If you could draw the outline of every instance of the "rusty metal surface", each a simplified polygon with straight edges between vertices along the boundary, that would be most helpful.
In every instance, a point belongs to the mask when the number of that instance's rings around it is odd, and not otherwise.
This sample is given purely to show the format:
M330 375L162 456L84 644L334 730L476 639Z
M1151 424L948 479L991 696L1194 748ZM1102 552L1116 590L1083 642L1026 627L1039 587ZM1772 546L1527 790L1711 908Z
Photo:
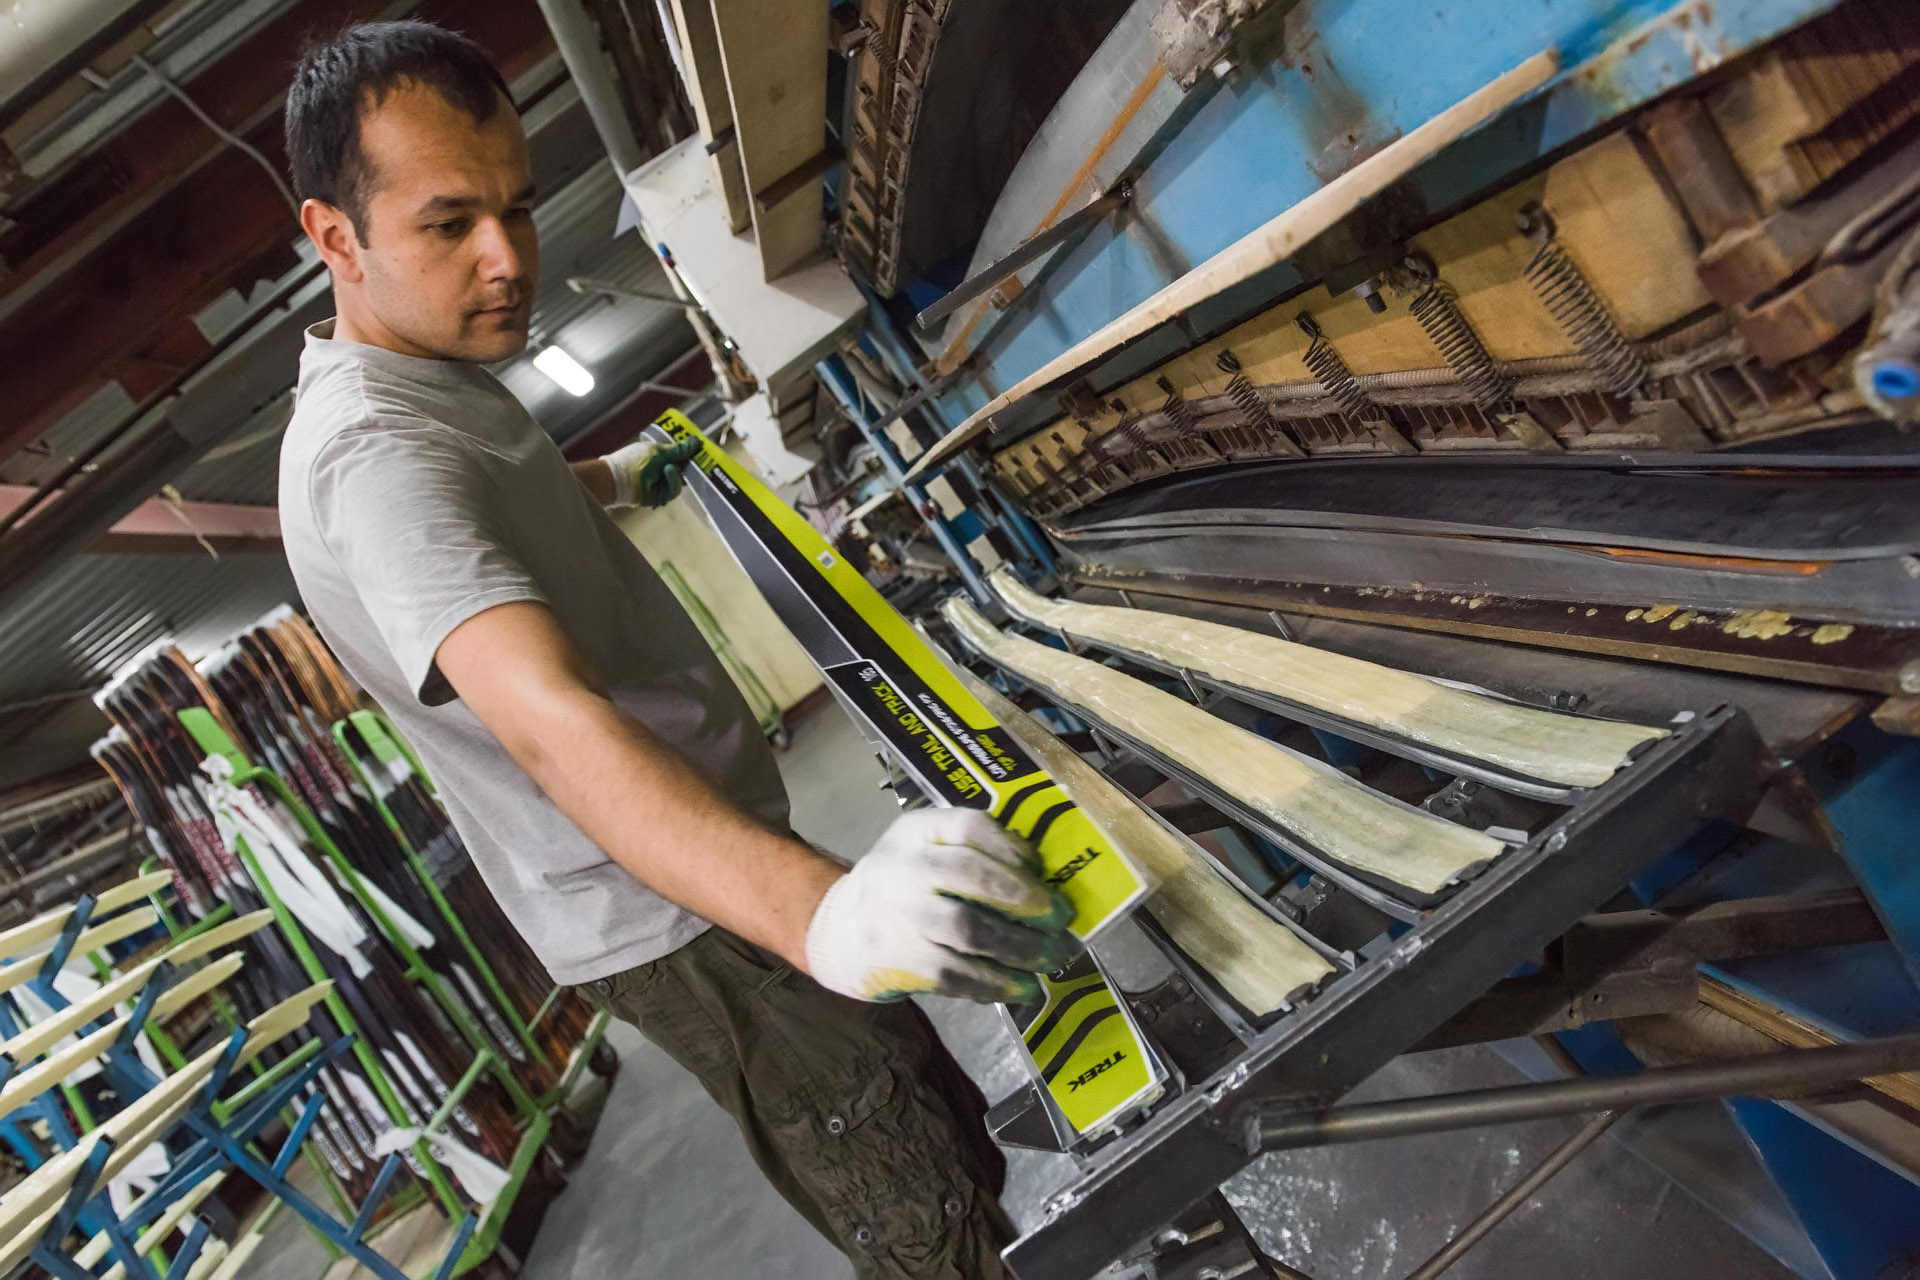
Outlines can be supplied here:
M1794 950L1865 943L1884 939L1885 931L1862 892L1850 889L1731 900L1679 913L1650 910L1622 911L1591 915L1567 931L1539 972L1503 981L1416 1046L1422 1050L1572 1029L1594 1022L1689 1010L1700 1000L1698 964Z
M1760 213L1744 174L1702 104L1697 99L1683 98L1654 107L1639 119L1639 129L1658 158L1673 189L1697 232L1709 245L1725 234L1747 227L1757 220Z
M1205 74L1231 74L1239 55L1238 45L1272 39L1277 25L1301 0L1229 0L1162 0L1150 26L1160 45L1162 61L1171 77L1183 86L1191 87Z
M1835 263L1819 268L1799 284L1740 314L1739 328L1753 354L1766 366L1774 369L1838 340L1867 317L1872 308L1876 287L1899 252L1900 241L1891 242L1876 255L1859 261Z

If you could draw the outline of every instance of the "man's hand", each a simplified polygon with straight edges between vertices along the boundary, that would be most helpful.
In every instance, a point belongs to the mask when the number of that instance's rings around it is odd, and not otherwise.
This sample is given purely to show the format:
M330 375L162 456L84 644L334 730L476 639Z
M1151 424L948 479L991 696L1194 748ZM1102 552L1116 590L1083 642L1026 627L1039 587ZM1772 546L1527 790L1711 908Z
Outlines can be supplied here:
M850 872L829 888L814 914L806 936L807 967L814 979L832 990L861 1000L880 1001L926 992L989 1002L1011 1002L1037 995L1035 973L1058 970L1071 960L1077 946L1065 928L1074 911L1057 889L1038 879L1025 846L985 815L968 809L918 811L898 818Z
M661 445L642 438L600 459L612 476L612 499L607 505L615 507L638 505L651 508L662 506L673 499L683 486L682 474L684 467L701 451L702 443L694 438L670 445Z

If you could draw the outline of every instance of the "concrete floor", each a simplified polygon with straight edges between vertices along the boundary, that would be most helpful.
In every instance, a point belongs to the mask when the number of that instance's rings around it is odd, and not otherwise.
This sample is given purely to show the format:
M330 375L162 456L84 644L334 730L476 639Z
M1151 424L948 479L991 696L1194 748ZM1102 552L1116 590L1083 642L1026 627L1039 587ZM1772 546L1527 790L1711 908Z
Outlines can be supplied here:
M699 1276L847 1280L851 1267L768 1188L746 1155L731 1123L688 1074L623 1025L610 1036L624 1060L591 1148L550 1211L524 1269L529 1280L637 1280ZM1269 1252L1320 1280L1394 1280L1406 1274L1578 1125L1556 1121L1469 1134L1404 1140L1271 1156L1227 1184L1227 1193ZM1691 1280L1768 1280L1791 1274L1629 1151L1603 1139L1448 1274L1461 1280L1518 1280L1549 1273L1563 1280L1622 1280L1685 1275ZM782 760L800 833L844 856L860 854L897 812L869 749L840 710L830 706L799 723ZM1521 1077L1496 1054L1477 1048L1402 1058L1368 1082L1355 1097L1382 1097L1505 1084ZM1007 1092L1023 1074L995 1010L935 1000L928 1009L957 1056L993 1099ZM1067 1157L1013 1151L1006 1203L1017 1222L1031 1223L1043 1198L1072 1175ZM318 1255L298 1231L279 1225L246 1274L264 1280L294 1280L319 1274Z

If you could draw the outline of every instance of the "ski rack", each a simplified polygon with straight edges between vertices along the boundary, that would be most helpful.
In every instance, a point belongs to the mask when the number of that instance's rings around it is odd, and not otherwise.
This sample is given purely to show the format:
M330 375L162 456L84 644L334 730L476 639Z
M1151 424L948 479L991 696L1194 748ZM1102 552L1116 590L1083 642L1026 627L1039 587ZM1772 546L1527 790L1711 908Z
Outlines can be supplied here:
M508 1181L475 1230L463 1232L451 1268L440 1280L464 1273L494 1251L513 1208L551 1131L555 1111L576 1082L611 1020L604 1012L597 1016L547 1096L530 1097L487 1043L486 1036L457 1001L450 999L437 975L368 891L363 880L300 796L276 772L253 763L204 708L186 708L177 713L178 720L204 752L224 757L232 767L231 786L259 785L271 794L295 819L304 835L326 858L405 963L404 976L421 984L476 1052L471 1065L423 1133L435 1133L467 1091L486 1072L501 1082L526 1125L507 1168ZM306 933L276 893L242 839L235 850L306 972L316 981L326 977ZM355 1055L392 1121L400 1126L410 1123L397 1093L359 1033L358 1025L336 992L328 995L328 1008L354 1046ZM411 1148L426 1171L431 1188L451 1217L465 1211L462 1200L424 1137ZM417 853L402 836L401 843L441 910L447 912L460 939L497 991L497 980L419 863ZM539 1016L523 1024L502 996L498 1012L520 1036L528 1037ZM382 821L392 822L392 814L381 802ZM556 987L542 1013L562 990ZM396 752L405 750L391 737Z
M1240 1042L1231 1059L1082 1162L1081 1175L1045 1202L1041 1220L1002 1255L1019 1280L1084 1280L1248 1165L1260 1152L1246 1137L1246 1117L1275 1099L1325 1104L1347 1092L1517 968L1631 880L1635 873L1716 823L1738 823L1757 803L1765 772L1765 749L1743 710L1723 706L1677 717L1673 733L1644 747L1606 783L1570 794L1568 807L1524 842L1430 903L1396 903L1403 928L1349 971L1335 975L1295 1008ZM1156 770L1237 821L1256 816L1151 748L1100 727ZM1097 718L964 646L964 650L1078 721L1097 724ZM1025 1107L1019 1092L994 1107L1000 1128L1019 1127ZM1253 829L1265 836L1273 825L1263 819Z
M532 1033L540 1018L564 991L556 984L533 1019L521 1019L493 969L442 892L386 800L384 791L370 776L351 746L347 731L350 724L373 751L378 762L386 766L402 761L432 790L431 781L413 749L379 711L359 710L330 726L333 739L408 860L408 864L445 921L496 1004L496 1012L526 1052L545 1064L549 1058ZM530 1124L537 1113L549 1114L567 1097L582 1065L602 1041L612 1017L602 1011L593 1018L585 1036L553 1088L539 1098L529 1098L514 1080L508 1091ZM380 910L372 909L378 924L394 945L410 950L410 946ZM355 872L352 878L356 893L367 903ZM343 856L335 864L346 867Z
M47 952L18 957L10 954L0 966L0 980L7 994L0 1001L0 1038L10 1042L28 1028L18 1013L13 992L25 988L58 1014L69 1008L69 1000L53 986L53 980L74 954L88 955L104 944L110 925L137 915L131 911L98 925L95 921L125 906L162 877L142 877L99 894L87 894L70 904L63 919L55 920L56 911L7 931L23 950L52 939ZM97 1125L91 1106L63 1077L31 1098L14 1101L0 1119L0 1138L20 1159L30 1174L50 1159L48 1151L16 1117L20 1115L44 1127L47 1142L56 1152L72 1150ZM99 1230L106 1222L98 1206L84 1205L75 1211L74 1220L86 1230ZM27 1068L10 1056L0 1057L0 1087L17 1079ZM78 1129L68 1120L69 1108Z
M77 1055L70 1068L94 1061L124 1105L114 1118L96 1126L83 1103L78 1113L87 1132L52 1131L71 1138L60 1157L38 1159L27 1178L0 1197L0 1206L26 1219L1 1247L6 1270L29 1260L60 1280L94 1280L96 1266L111 1256L122 1275L145 1280L182 1280L190 1274L231 1280L258 1242L257 1226L248 1248L229 1254L195 1210L229 1169L238 1169L305 1220L338 1256L349 1256L383 1280L409 1279L368 1245L368 1229L402 1165L400 1153L391 1154L350 1222L341 1222L292 1186L285 1177L327 1098L315 1089L271 1162L254 1149L262 1130L313 1084L320 1072L356 1044L350 1035L323 1049L316 1040L265 1070L223 1103L217 1097L240 1067L299 1026L330 993L331 983L318 984L282 1002L244 1026L232 1026L222 1046L188 1062L151 1020L162 1004L212 994L241 967L237 953L213 960L209 954L267 921L209 921L174 938L160 957L115 981L133 979L131 1012L117 1017L111 1005L84 1021L53 985L54 974L90 939L150 927L160 919L159 903L89 928L98 904L123 886L76 902L46 954L14 962L35 969L28 985L83 1042L64 1052ZM103 1184L150 1144L187 1139L168 1174L120 1215L115 1212ZM59 1057L2 1010L10 1043L33 1042L23 1059L50 1053L45 1062L24 1069L12 1056L0 1058L0 1085L19 1086L33 1071L51 1068ZM467 1212L432 1280L451 1280L478 1220ZM77 1100L62 1072L31 1099L13 1099L11 1111L47 1112L57 1090ZM176 1063L173 1075L156 1075L132 1051L144 1035ZM437 1132L478 1074L477 1070L450 1093L426 1131ZM188 1232L182 1250L169 1260L160 1246L179 1228ZM69 1255L63 1242L76 1225L91 1235L88 1243ZM128 885L157 894L165 873L143 876ZM192 975L175 967L203 957L211 963Z

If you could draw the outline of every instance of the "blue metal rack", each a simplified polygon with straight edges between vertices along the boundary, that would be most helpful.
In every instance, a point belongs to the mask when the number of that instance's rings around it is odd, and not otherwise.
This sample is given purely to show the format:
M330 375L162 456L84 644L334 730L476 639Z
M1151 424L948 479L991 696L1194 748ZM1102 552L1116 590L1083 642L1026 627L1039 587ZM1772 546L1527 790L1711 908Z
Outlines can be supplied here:
M64 1238L76 1227L106 1243L107 1253L132 1277L185 1277L210 1239L206 1220L192 1215L184 1247L170 1261L154 1262L140 1246L140 1235L218 1172L237 1169L298 1215L338 1253L352 1258L383 1280L412 1280L372 1248L366 1237L400 1170L404 1158L398 1151L387 1158L350 1222L340 1220L292 1184L288 1176L327 1100L314 1086L321 1072L354 1048L354 1037L345 1035L315 1052L295 1054L237 1095L225 1109L218 1101L251 1040L247 1027L231 1031L189 1108L156 1141L183 1144L167 1176L123 1215L116 1214L102 1182L117 1144L116 1134L75 1134L56 1099L57 1081L18 1108L44 1123L61 1151L88 1148L28 1256L55 1277L92 1277L93 1272L63 1249ZM124 1109L167 1083L140 1059L134 1048L163 996L185 978L185 971L163 958L150 972L130 1012L97 1060ZM76 904L48 952L17 963L38 963L38 973L25 984L57 1013L72 1007L52 982L92 922L98 899L89 895ZM12 1119L1 1121L8 1141L29 1161L30 1177L59 1178L46 1153ZM478 1215L467 1212L432 1280L451 1280L479 1223ZM270 1159L255 1148L266 1126L310 1092L280 1147ZM425 1127L436 1133L488 1063L478 1060ZM23 1029L8 1000L0 1002L0 1027L11 1040ZM110 1009L75 1031L89 1036L117 1025ZM21 1074L22 1063L0 1057L0 1088ZM324 983L295 998L316 1005L328 989Z

